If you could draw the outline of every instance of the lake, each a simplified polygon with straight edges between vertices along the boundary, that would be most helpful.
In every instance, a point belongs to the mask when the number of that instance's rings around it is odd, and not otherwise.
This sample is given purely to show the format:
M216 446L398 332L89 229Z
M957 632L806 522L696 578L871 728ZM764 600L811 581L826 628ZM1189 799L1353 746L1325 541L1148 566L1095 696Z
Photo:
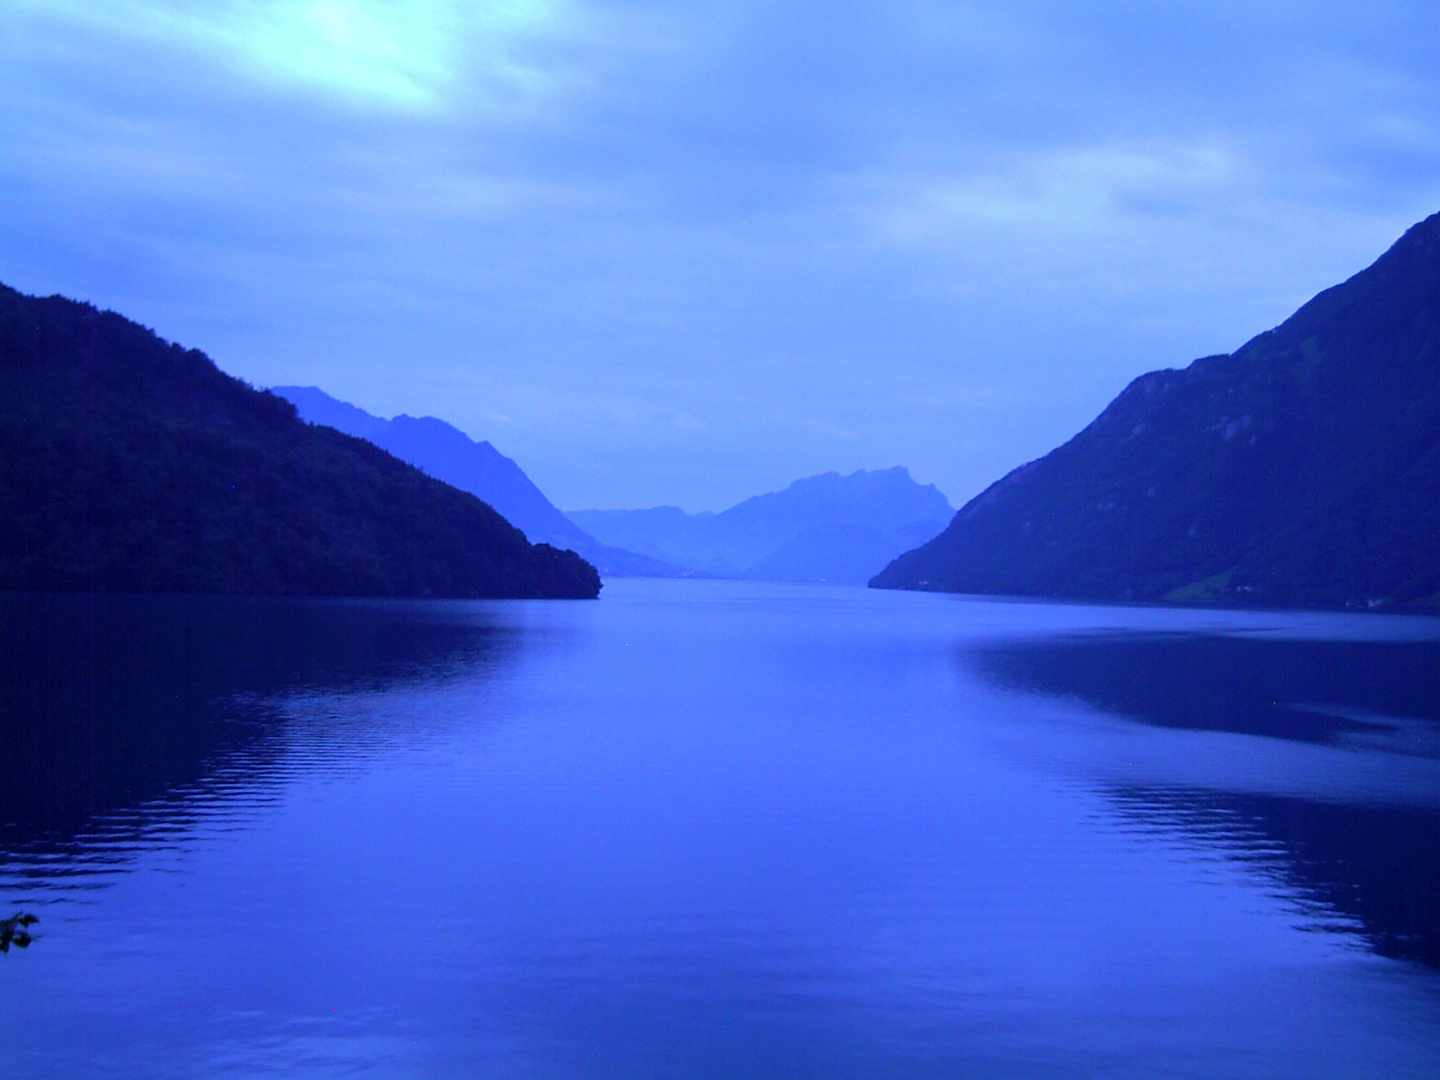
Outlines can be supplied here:
M39 915L35 944L0 956L0 1075L7 1077L482 1077L515 1078L1440 1077L1440 620L1418 617L1106 607L734 582L609 581L599 602L447 602L0 595L0 906Z

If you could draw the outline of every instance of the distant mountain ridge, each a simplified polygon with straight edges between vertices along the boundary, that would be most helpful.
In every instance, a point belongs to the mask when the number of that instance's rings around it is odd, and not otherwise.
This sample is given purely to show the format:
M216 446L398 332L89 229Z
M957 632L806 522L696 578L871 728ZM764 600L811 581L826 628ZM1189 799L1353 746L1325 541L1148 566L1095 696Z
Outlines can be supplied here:
M303 420L333 428L369 441L452 486L474 494L493 507L533 543L547 543L558 548L575 550L609 576L678 576L684 572L647 557L601 544L552 505L516 462L502 454L489 441L475 441L455 427L434 417L413 417L403 414L387 420L336 398L315 387L277 386L270 391L293 403Z
M933 485L918 485L903 466L882 470L860 470L845 477L834 471L796 481L783 490L755 496L719 513L687 514L675 506L629 511L586 510L570 512L571 519L603 541L715 575L761 579L863 584L892 557L939 533L954 513L947 500Z
M1010 473L961 509L944 533L896 560L871 581L875 587L1060 597L1370 608L1440 607L1440 219L1439 213L1414 226L1370 267L1312 299L1278 327L1257 336L1233 354L1206 357L1181 370L1160 370L1137 378L1085 429L1057 450Z
M34 298L0 285L0 589L480 597L595 597L601 585L595 569L574 553L532 544L485 502L425 474L363 440L301 422L290 402L224 374L201 352L176 346L124 317L61 297Z

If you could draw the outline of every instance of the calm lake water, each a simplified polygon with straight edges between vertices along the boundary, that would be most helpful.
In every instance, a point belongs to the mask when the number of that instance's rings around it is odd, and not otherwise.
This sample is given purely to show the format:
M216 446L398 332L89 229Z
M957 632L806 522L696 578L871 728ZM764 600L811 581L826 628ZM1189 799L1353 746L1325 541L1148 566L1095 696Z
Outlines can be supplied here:
M499 1078L1440 1077L1440 619L1299 613L1243 613L996 602L957 597L716 582L615 581L597 603L299 601L220 598L0 596L0 905L40 915L36 944L0 957L0 1075L7 1077L495 1077Z

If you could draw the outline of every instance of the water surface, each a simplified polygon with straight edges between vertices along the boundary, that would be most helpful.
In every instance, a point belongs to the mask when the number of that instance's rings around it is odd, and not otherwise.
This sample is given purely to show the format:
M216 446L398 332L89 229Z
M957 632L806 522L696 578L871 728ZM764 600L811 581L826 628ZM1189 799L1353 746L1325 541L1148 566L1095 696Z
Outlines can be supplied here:
M38 943L0 958L0 1075L33 1077L388 1076L575 1077L1440 1076L1440 620L1398 617L1217 612L1016 603L823 587L620 581L598 603L321 601L144 597L0 596L0 901L40 915Z

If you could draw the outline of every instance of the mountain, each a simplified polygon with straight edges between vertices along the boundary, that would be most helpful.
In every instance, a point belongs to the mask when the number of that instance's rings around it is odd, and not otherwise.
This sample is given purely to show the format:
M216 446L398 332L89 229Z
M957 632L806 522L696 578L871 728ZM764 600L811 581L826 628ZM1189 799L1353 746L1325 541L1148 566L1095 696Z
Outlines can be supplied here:
M939 533L954 511L934 485L918 485L903 467L841 475L834 472L799 480L781 491L756 496L719 513L690 515L673 506L634 511L574 511L568 516L604 542L621 545L671 563L718 575L767 580L816 581L862 584L893 556Z
M1083 431L1047 456L1016 469L962 508L944 534L899 558L871 581L875 587L1060 597L1395 609L1440 605L1440 217L1439 213L1413 227L1369 268L1310 300L1285 322L1229 354L1200 358L1185 369L1152 372L1135 380Z
M270 390L294 404L301 418L369 441L436 478L479 497L526 534L529 541L576 551L609 576L680 576L683 571L635 553L602 545L554 507L516 462L500 453L487 441L474 442L464 432L437 418L402 415L386 420L333 397L314 387L279 386Z
M851 524L817 525L784 542L776 549L750 565L745 572L745 577L761 580L806 581L863 584L871 577L876 566L883 566L894 557L896 545L877 529L868 526Z
M471 492L491 505L512 524L524 531L531 542L546 542L558 547L569 547L594 541L553 506L513 460L503 455L487 441L476 442L451 425L433 417L419 418L403 415L387 420L334 398L315 387L277 386L270 391L292 402L303 420L327 426L369 441L454 487Z
M595 597L600 589L596 569L574 554L529 542L482 500L430 477L367 442L299 420L293 404L222 373L204 353L174 345L119 315L57 296L37 299L0 285L0 589L485 597Z

